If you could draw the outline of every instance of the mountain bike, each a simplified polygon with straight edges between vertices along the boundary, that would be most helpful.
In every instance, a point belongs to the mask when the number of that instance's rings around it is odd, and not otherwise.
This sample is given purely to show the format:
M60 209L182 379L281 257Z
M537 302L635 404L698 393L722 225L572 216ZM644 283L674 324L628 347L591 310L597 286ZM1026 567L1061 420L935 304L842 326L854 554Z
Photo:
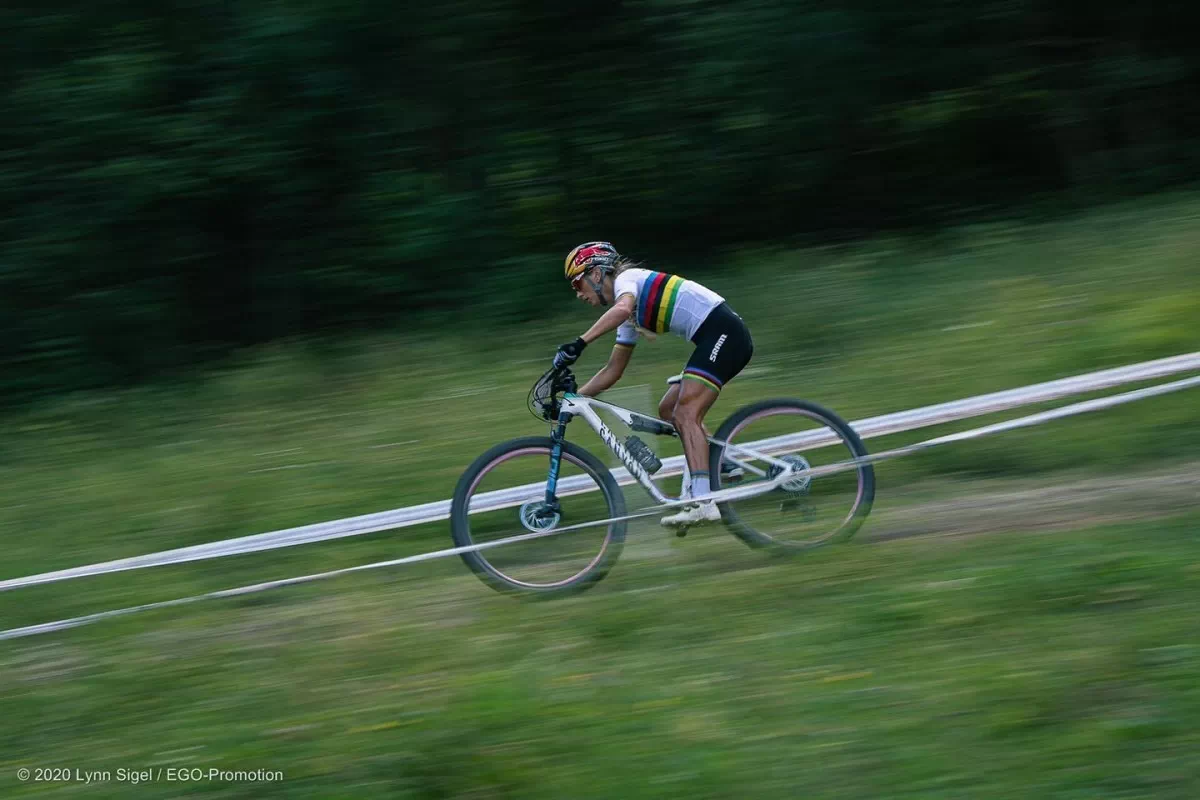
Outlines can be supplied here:
M451 531L455 546L476 548L459 554L469 568L493 589L542 597L573 593L594 586L615 565L623 546L628 522L690 502L687 461L677 456L678 467L663 469L663 462L636 434L678 438L672 423L580 394L571 369L551 370L541 376L527 395L530 412L552 425L550 436L520 437L497 445L479 456L461 476L451 501ZM712 494L726 528L749 546L782 553L797 552L849 539L863 524L874 500L875 476L862 440L841 417L813 402L775 398L740 407L709 437ZM592 453L565 437L570 421L583 418L625 467L612 471ZM627 512L620 484L638 482L658 505ZM623 441L601 420L601 410L618 420L632 432ZM680 474L682 488L678 496L666 493L654 481Z

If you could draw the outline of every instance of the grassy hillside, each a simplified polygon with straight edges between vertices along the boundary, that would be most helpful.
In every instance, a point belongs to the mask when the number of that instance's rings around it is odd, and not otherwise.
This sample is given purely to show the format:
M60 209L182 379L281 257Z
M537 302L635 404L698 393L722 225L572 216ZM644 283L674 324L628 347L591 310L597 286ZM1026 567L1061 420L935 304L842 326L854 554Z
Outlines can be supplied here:
M876 511L857 542L782 563L747 550L717 527L677 541L645 522L634 526L624 560L594 592L561 603L524 605L489 592L454 559L115 620L75 631L0 643L0 783L4 795L130 796L117 770L165 767L283 770L281 783L149 781L138 796L621 797L1195 797L1200 788L1193 721L1200 710L1194 473L1200 426L1196 394L1184 393L880 465ZM466 463L496 441L545 430L524 409L525 393L554 350L593 318L564 288L562 306L536 325L493 327L486 313L436 329L337 342L293 342L250 353L221 372L130 391L70 397L6 418L0 447L2 579L446 498ZM880 240L846 248L728 254L697 276L729 298L754 329L757 357L716 406L714 423L743 403L778 395L813 398L854 419L1200 349L1200 197L1154 199L1047 225L983 225L927 239ZM4 628L405 555L449 545L445 523L295 548L0 593L0 626ZM615 399L651 412L663 385L689 356L687 344L667 338L641 345ZM1036 491L1092 476L1109 476L1072 498L1072 514L1054 520L1039 511ZM52 767L110 772L104 784L18 782L18 768ZM1161 495L1157 476L1114 488L1113 479L1175 465L1185 478ZM1006 536L877 539L876 534L1009 530ZM876 450L991 419L869 441ZM606 348L591 348L580 371L602 364Z
M522 604L489 592L456 564L443 562L400 573L373 573L251 598L198 605L0 645L1 783L5 796L173 797L185 793L209 797L586 798L638 797L1191 798L1200 790L1194 721L1200 710L1200 646L1196 639L1200 572L1193 514L1155 523L961 538L925 537L828 549L802 561L773 562L708 531L631 556L602 586L584 596L551 604ZM118 768L281 770L277 783L205 780L180 785L159 777L132 790ZM18 782L16 770L52 765L113 774L102 784Z

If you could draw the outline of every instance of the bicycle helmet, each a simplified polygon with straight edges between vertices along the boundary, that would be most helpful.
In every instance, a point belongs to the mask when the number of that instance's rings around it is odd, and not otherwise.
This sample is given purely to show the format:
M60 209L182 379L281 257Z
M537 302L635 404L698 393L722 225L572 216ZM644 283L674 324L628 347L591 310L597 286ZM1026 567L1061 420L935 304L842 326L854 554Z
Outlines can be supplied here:
M618 253L613 245L607 242L596 241L583 244L576 247L569 253L565 261L564 274L567 280L573 284L583 275L591 269L598 266L606 273L611 273L619 257Z
M602 274L612 274L620 256L612 244L605 242L589 242L576 247L567 256L564 267L564 275L574 288L580 279L586 280L604 307L609 304L603 293L603 276L599 284L586 275L593 267L600 267Z

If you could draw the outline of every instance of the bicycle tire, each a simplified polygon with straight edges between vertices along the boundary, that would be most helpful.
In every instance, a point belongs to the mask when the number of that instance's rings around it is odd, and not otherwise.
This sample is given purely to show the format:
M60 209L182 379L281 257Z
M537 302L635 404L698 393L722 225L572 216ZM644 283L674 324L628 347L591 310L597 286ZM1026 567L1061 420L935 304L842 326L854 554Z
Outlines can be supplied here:
M511 579L491 564L477 551L459 554L463 561L485 584L498 591L531 598L548 598L577 593L592 587L604 577L616 562L623 547L627 521L611 523L600 557L582 572L559 585L543 587L530 585ZM516 451L545 449L548 454L553 445L550 437L520 437L497 445L477 458L460 477L452 498L451 513L451 533L455 546L463 547L475 544L471 537L468 511L471 493L490 467L503 461L503 456ZM587 450L571 442L562 442L562 456L595 479L602 493L610 518L622 517L626 514L623 493L607 467Z
M839 436L854 458L866 456L868 452L860 437L847 422L831 410L810 401L781 398L761 401L740 408L724 421L713 437L723 444L710 444L711 479L714 489L720 489L720 466L724 451L724 443L746 422L774 410L783 413L799 413L827 426ZM858 502L845 522L834 534L818 542L804 543L782 542L761 533L739 517L730 503L718 504L725 526L748 546L786 553L806 551L837 542L843 542L854 536L865 521L873 504L876 484L873 466L865 463L856 469L860 479Z

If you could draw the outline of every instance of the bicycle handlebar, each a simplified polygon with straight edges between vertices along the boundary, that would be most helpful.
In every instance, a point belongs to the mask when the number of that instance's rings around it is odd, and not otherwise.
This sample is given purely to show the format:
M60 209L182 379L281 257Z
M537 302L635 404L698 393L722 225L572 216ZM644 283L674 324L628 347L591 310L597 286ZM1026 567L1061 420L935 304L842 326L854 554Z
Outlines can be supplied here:
M545 420L551 421L557 420L561 405L558 395L562 392L576 392L578 388L576 378L569 367L562 367L550 369L539 378L530 391L528 401L531 412Z

